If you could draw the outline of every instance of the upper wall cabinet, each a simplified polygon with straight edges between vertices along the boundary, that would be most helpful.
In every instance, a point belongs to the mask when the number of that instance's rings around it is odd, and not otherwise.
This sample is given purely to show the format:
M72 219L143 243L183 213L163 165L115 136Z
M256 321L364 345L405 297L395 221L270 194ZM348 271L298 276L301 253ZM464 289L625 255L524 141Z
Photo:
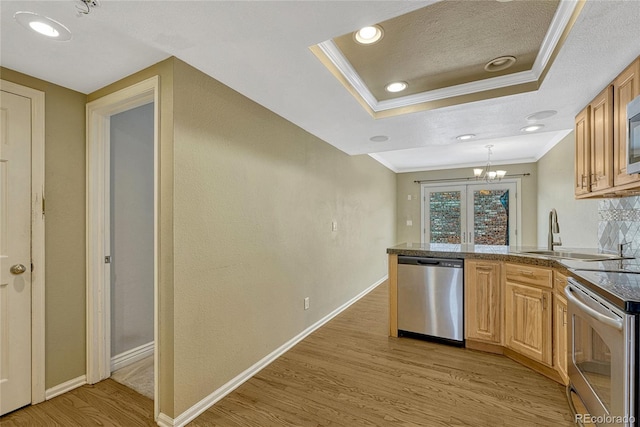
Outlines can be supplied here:
M631 183L636 183L640 181L640 174L627 174L626 170L627 162L627 153L626 148L627 144L628 132L626 109L627 104L640 95L640 57L620 74L613 82L614 110L613 136L614 152L614 185L618 186Z
M612 162L613 156L613 135L612 131L613 127L613 90L610 85L598 95L592 102L589 107L590 112L591 140L591 191L594 192L611 188L613 184Z
M640 93L640 56L626 69L587 106L576 116L575 127L576 150L575 177L575 198L604 197L621 197L640 191L640 174L626 174L626 148L627 138L626 105Z
M590 192L590 161L591 157L590 140L590 108L588 106L576 116L575 123L575 141L576 145L575 168L575 195L578 196L586 194Z

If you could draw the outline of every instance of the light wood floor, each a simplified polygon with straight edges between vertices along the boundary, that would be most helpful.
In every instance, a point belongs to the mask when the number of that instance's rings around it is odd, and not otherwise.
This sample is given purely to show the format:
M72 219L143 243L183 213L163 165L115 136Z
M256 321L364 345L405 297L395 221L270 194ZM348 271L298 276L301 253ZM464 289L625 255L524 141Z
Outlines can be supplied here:
M573 426L562 386L502 356L451 347L405 338L387 338L387 286L382 284L377 289L310 336L192 422L190 426L258 427L281 426ZM112 381L108 380L94 386L85 386L47 402L12 413L1 420L2 426L95 425L99 421L106 426L151 426L152 401Z

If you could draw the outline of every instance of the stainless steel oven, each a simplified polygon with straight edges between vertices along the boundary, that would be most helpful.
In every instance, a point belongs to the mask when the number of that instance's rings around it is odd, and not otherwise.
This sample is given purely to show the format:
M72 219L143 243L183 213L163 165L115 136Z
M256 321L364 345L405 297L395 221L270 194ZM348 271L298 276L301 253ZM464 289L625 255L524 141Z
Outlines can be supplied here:
M636 426L636 367L635 316L626 313L572 278L569 278L565 291L568 301L569 327L569 352L568 369L571 386L587 408L588 414L577 414L576 421L588 421L599 426Z

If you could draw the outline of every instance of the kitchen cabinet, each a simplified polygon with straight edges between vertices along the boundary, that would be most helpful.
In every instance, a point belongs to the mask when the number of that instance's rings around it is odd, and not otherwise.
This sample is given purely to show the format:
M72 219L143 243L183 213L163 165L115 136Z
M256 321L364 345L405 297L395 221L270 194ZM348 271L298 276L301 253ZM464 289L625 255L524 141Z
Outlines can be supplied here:
M502 340L501 328L502 310L501 279L501 262L497 261L473 260L465 260L465 338L496 344L501 344Z
M627 174L626 170L627 162L627 141L628 135L626 109L627 104L640 95L640 58L638 58L617 77L613 83L613 97L614 101L613 112L613 139L614 161L614 185L619 186L636 183L640 183L640 174Z
M590 172L590 188L591 192L608 189L613 186L613 104L613 86L608 86L589 104L590 126L590 133L591 137L590 144L591 149Z
M589 114L590 110L589 105L576 116L575 123L575 142L576 146L575 165L575 195L578 196L586 194L590 192L590 152L590 118Z
M561 378L565 384L568 384L568 373L567 368L568 352L567 329L567 301L564 295L564 289L567 283L567 277L555 270L553 274L554 280L553 311L553 363Z
M574 193L576 198L609 197L620 197L635 194L640 190L640 174L627 174L626 168L627 130L626 105L640 94L640 56L617 76L615 80L598 94L575 118L575 162Z
M505 263L505 343L507 347L535 361L540 362L548 366L552 366L552 269L517 264Z

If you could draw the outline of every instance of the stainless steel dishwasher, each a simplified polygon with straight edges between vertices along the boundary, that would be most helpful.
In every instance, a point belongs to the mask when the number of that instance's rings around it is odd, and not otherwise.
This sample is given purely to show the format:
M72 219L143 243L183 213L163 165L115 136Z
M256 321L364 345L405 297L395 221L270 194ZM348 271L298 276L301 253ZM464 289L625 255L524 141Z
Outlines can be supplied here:
M460 259L451 259L398 256L398 300L397 304L398 318L398 335L430 339L460 346L464 344L463 268L464 262Z

